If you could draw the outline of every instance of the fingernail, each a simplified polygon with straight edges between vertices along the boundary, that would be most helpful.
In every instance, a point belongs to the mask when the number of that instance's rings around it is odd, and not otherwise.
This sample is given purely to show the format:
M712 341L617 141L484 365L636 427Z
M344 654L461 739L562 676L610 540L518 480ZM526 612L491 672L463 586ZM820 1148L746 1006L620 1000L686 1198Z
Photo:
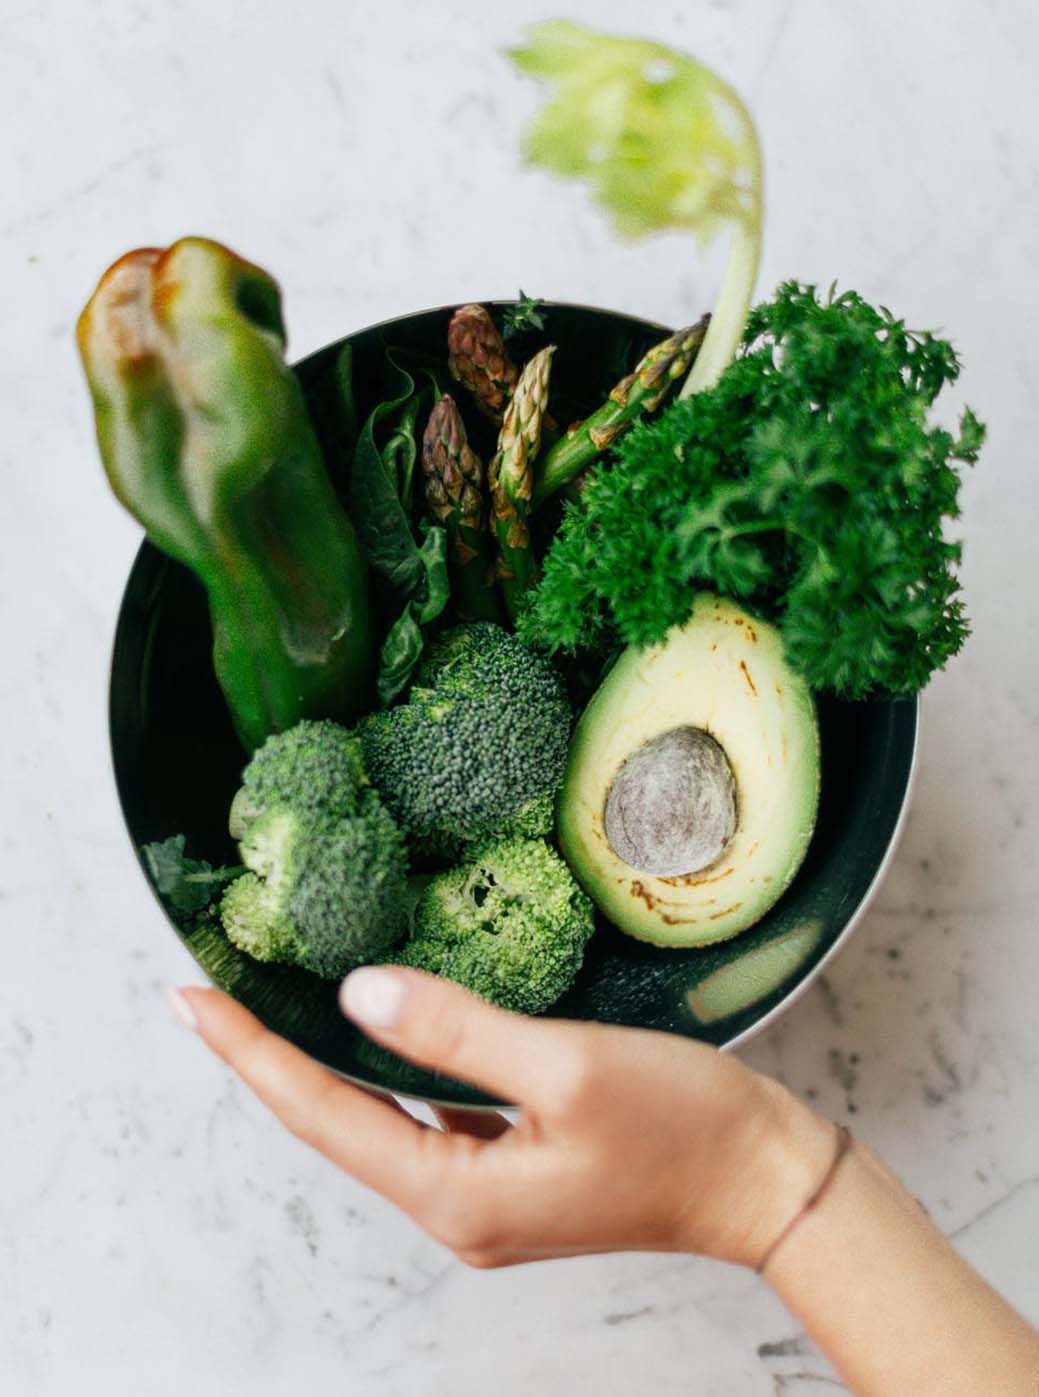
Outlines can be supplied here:
M390 970L378 967L365 967L354 971L343 981L340 992L340 1004L346 1014L362 1025L380 1029L392 1028L397 1022L407 993L404 979Z
M170 1006L175 1016L184 1026L193 1031L198 1031L198 1019L189 1001L180 989L171 988L168 995Z

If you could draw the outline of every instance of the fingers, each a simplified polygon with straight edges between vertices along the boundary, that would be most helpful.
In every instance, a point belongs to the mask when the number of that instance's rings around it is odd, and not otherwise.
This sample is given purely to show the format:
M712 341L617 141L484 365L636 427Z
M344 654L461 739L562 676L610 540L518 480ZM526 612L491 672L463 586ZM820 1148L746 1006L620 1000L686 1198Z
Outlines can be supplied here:
M372 1036L415 1063L462 1078L516 1103L535 1106L552 1101L560 1063L574 1026L534 1019L500 1009L447 980L408 968L380 966L357 969L344 980L340 996L342 1010Z
M458 1109L447 1107L433 1107L434 1114L444 1130L452 1133L465 1134L479 1140L495 1140L511 1128L510 1122L497 1112L490 1111Z
M193 988L175 993L174 1008L294 1134L327 1156L331 1161L410 1212L418 1211L450 1164L450 1138L424 1127L395 1105L345 1082L266 1028L243 1006L216 989Z

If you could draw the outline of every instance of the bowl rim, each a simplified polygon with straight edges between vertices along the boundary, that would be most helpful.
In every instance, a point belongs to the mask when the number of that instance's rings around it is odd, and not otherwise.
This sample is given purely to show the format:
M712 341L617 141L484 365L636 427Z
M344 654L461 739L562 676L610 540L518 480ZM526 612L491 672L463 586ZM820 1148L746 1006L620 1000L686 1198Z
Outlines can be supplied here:
M453 313L464 306L475 305L491 308L516 306L520 303L515 298L485 298L468 301L463 300L439 305L427 305L399 315L390 316L362 327L308 351L288 366L295 371L308 362L336 349L346 341L382 330L401 322L429 315ZM675 333L675 327L630 311L583 302L573 302L539 297L539 304L545 308L588 312L636 322L655 332L659 330L666 336Z
M800 1000L846 946L849 939L867 915L895 859L903 837L918 776L920 740L920 694L911 695L913 731L912 748L898 815L883 855L868 886L837 937L820 958L790 986L787 992L764 1014L734 1036L717 1045L720 1051L737 1051L773 1025ZM183 946L178 925L156 893L135 844L121 782L115 743L116 732L113 720L115 701L115 664L129 581L149 548L161 553L144 532L124 582L114 621L108 664L107 722L109 755L119 808L136 865L156 904ZM493 298L426 306L370 323L306 352L287 366L295 373L360 336L374 334L422 316L452 313L466 303L501 308L519 303L513 298ZM339 1078L377 1095L451 1108L457 1111L516 1110L514 1104L497 1100L474 1084L474 1090L487 1096L486 1103L468 1103L428 1094L415 1095L374 1084L330 1064L321 1063ZM585 312L638 323L650 332L673 333L673 327L628 311L586 303L546 299L541 303L546 307ZM216 982L203 965L192 956L195 965L213 986Z

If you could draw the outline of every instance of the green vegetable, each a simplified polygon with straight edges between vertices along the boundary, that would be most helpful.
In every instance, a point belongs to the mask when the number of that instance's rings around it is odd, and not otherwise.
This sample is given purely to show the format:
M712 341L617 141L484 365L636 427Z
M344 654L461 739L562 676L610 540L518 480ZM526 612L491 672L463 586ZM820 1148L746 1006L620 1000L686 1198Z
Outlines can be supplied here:
M510 831L535 836L552 828L554 796L563 774L572 713L560 680L549 660L528 650L514 636L490 622L477 622L448 630L433 644L418 670L408 702L372 716L360 725L366 770L397 821L416 846L427 851L452 853L463 843Z
M565 21L548 21L533 26L527 46L510 51L517 68L552 85L555 93L534 121L526 142L527 159L563 176L584 178L620 234L634 237L672 228L690 228L706 245L726 223L733 228L732 251L704 345L682 390L682 396L713 386L739 346L757 275L763 210L761 154L753 122L737 93L717 75L691 57L650 42L604 36Z
M466 304L455 311L449 324L447 335L449 372L456 380L470 391L480 412L497 426L501 424L505 409L518 379L518 371L505 348L503 338L486 308L478 304Z
M655 646L632 646L620 654L582 714L570 742L565 775L556 801L558 843L576 877L609 920L628 935L664 946L691 947L738 935L765 915L792 882L806 854L816 820L820 786L820 741L815 705L807 684L785 664L782 639L775 629L731 601L700 592L690 619Z
M393 616L380 649L377 691L381 703L388 704L405 688L425 644L422 628L441 614L451 594L446 564L447 540L443 528L429 527L420 544L410 521L416 451L415 428L421 398L411 375L388 353L386 357L387 395L371 412L358 439L351 473L349 498L364 552L377 579L382 609Z
M392 424L392 428L381 454L385 470L389 479L395 482L398 496L405 511L410 513L412 505L414 469L418 451L416 433L416 423L420 408L420 396L416 391L403 405Z
M487 529L483 463L469 445L462 418L453 399L445 393L433 407L423 436L422 459L427 503L434 520L446 529L456 610L463 619L497 620L501 614L494 585L490 538Z
M140 853L148 875L161 899L173 913L190 914L201 911L210 904L224 886L243 872L241 866L215 868L208 862L187 857L185 851L185 836L180 834L159 842L150 843L141 847Z
M266 741L247 766L231 810L230 827L248 871L236 879L225 892L220 905L221 922L232 943L260 961L291 962L328 979L383 954L405 929L408 906L406 849L399 830L368 779L358 738L331 722L306 722Z
M521 289L516 305L505 309L503 316L503 337L505 341L521 336L530 330L544 331L545 327L545 317L542 309L544 302L537 298L528 297Z
M407 596L418 587L422 574L408 509L402 495L398 467L399 440L384 455L387 433L391 439L398 436L394 423L416 393L413 377L387 353L386 359L384 396L367 417L358 440L350 477L349 500L352 515L356 519L360 541L373 572L399 596Z
M243 838L251 824L262 815L288 806L319 821L332 822L353 816L366 793L372 794L358 740L347 730L329 722L304 722L268 741L256 751L245 768L229 814L229 832L237 840Z
M536 567L531 544L529 521L533 491L534 462L540 447L542 427L547 409L550 368L555 346L548 346L537 353L524 367L504 415L496 453L488 468L492 528L498 544L497 574L501 582L506 609L511 617L515 617L522 601L534 580Z
M287 366L278 286L267 274L215 242L186 237L166 250L142 249L126 254L105 273L79 321L78 340L94 403L100 451L112 488L157 546L194 571L207 589L214 636L214 666L240 737L249 749L305 716L354 716L369 696L373 655L364 564L350 521L336 500L297 380Z
M656 410L675 381L685 375L704 341L710 317L705 315L696 325L675 333L649 350L634 369L613 387L606 402L586 419L570 428L538 461L535 470L533 506L541 505L553 492L569 483L639 417Z
M570 987L580 968L586 944L594 929L592 903L579 889L564 861L541 839L510 838L484 844L471 851L463 865L436 876L426 888L416 908L411 936L393 959L399 963L444 976L509 1009L530 1014L542 1013Z
M552 649L653 643L689 617L699 589L744 599L778 621L790 663L817 689L856 699L872 692L913 693L961 646L967 631L954 568L961 550L943 537L943 521L957 515L958 463L975 461L985 430L968 408L957 435L929 423L928 412L942 386L957 379L960 364L949 342L909 330L886 310L876 310L852 292L820 300L814 288L788 283L750 318L744 351L713 390L668 407L656 420L639 425L615 449L614 461L586 484L580 509L570 508L545 562L544 577L519 625L523 639Z
M418 591L405 602L403 610L386 635L379 653L379 674L376 687L380 701L387 706L405 689L421 656L426 640L423 628L437 618L445 608L450 596L450 586L447 565L447 537L442 528L427 528L418 553L424 571Z

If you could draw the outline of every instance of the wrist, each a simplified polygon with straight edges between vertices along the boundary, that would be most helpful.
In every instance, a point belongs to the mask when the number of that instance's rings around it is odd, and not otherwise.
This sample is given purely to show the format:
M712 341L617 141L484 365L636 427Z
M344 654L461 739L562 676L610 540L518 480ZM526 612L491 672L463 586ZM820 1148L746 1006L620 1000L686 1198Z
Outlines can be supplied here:
M736 1140L729 1175L733 1184L725 1199L719 1199L719 1225L708 1251L718 1258L755 1269L818 1188L834 1160L836 1133L833 1123L815 1113L779 1083L755 1075L752 1095ZM691 1249L704 1251L702 1243Z

